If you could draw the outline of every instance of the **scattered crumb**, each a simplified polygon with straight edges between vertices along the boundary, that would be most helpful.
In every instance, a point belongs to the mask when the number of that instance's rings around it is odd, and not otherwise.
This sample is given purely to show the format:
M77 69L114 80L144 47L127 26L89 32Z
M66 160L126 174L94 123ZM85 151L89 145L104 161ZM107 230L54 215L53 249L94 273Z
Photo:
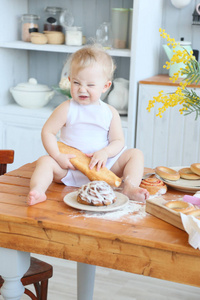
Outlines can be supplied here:
M89 212L83 211L81 212L83 216L87 218L87 217L91 218L91 217L109 220L117 220L122 219L125 217L129 219L144 218L147 214L145 211L145 205L143 204L132 201L129 201L126 206L121 209L115 211L109 212L99 212L101 213L93 212Z

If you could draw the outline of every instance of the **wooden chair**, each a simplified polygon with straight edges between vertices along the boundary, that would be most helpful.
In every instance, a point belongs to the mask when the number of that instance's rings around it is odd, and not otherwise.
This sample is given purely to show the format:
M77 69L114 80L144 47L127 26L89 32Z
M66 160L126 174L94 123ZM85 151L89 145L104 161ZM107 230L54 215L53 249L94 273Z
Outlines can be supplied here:
M0 150L0 175L2 175L6 173L7 169L7 164L9 164L13 163L14 159L14 151L12 150Z
M53 273L53 269L51 265L47 263L33 257L31 257L31 260L30 267L21 280L23 285L26 286L32 284L34 284L35 292L36 292L36 296L29 290L25 287L25 294L29 296L32 300L47 300L48 284L48 279L52 277ZM12 150L0 150L0 175L2 175L6 173L7 169L7 164L12 163L13 163L14 159L14 151ZM0 275L0 289L3 284L4 280Z

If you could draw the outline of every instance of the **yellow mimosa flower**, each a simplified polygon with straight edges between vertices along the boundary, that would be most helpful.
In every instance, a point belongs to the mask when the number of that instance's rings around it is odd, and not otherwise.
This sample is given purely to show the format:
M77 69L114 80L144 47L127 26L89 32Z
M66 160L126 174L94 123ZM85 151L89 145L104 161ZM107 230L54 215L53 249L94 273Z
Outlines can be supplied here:
M182 105L182 109L179 109L180 114L189 114L196 111L196 120L200 113L200 97L196 95L195 90L188 90L187 86L193 83L197 84L200 80L200 64L198 63L193 55L193 51L187 52L187 50L182 47L176 42L175 39L170 37L170 35L165 32L165 29L160 28L159 31L161 37L167 40L167 45L170 45L173 49L173 55L170 61L166 61L165 65L163 65L163 69L170 69L171 65L178 63L182 63L186 66L178 71L169 79L174 83L179 79L180 74L187 76L180 81L179 85L174 93L166 94L163 90L159 92L158 96L153 97L153 100L149 100L147 110L150 112L153 107L154 107L156 102L161 103L162 107L158 107L158 113L155 115L161 117L167 108L176 106L177 105ZM179 45L179 50L176 49L177 45Z

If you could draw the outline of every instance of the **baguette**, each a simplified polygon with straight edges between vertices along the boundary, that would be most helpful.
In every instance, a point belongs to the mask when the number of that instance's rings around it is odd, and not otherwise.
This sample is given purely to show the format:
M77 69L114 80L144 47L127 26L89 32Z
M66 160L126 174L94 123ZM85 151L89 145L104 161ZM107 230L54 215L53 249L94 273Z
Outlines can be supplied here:
M117 176L111 171L105 167L100 169L99 171L96 171L96 166L92 169L89 168L90 158L85 155L84 153L77 149L67 145L61 142L56 142L58 143L58 147L60 152L66 154L73 154L77 156L75 157L70 159L71 162L74 166L77 169L81 172L88 177L89 180L94 181L96 180L108 182L107 183L112 186L118 187L121 185L122 179Z

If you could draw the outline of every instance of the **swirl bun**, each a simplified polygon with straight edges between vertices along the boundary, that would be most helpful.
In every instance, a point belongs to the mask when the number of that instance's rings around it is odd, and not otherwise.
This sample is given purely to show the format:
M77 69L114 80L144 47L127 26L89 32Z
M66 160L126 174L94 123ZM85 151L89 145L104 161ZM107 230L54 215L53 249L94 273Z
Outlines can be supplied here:
M165 194L167 190L167 186L165 185L163 181L154 177L153 178L149 178L143 179L140 185L140 187L146 189L149 193L150 195L161 194Z
M115 202L116 200L116 196L113 190L110 185L103 181L92 181L87 184L83 185L79 190L78 192L77 201L82 204L88 205L99 206L109 205Z

